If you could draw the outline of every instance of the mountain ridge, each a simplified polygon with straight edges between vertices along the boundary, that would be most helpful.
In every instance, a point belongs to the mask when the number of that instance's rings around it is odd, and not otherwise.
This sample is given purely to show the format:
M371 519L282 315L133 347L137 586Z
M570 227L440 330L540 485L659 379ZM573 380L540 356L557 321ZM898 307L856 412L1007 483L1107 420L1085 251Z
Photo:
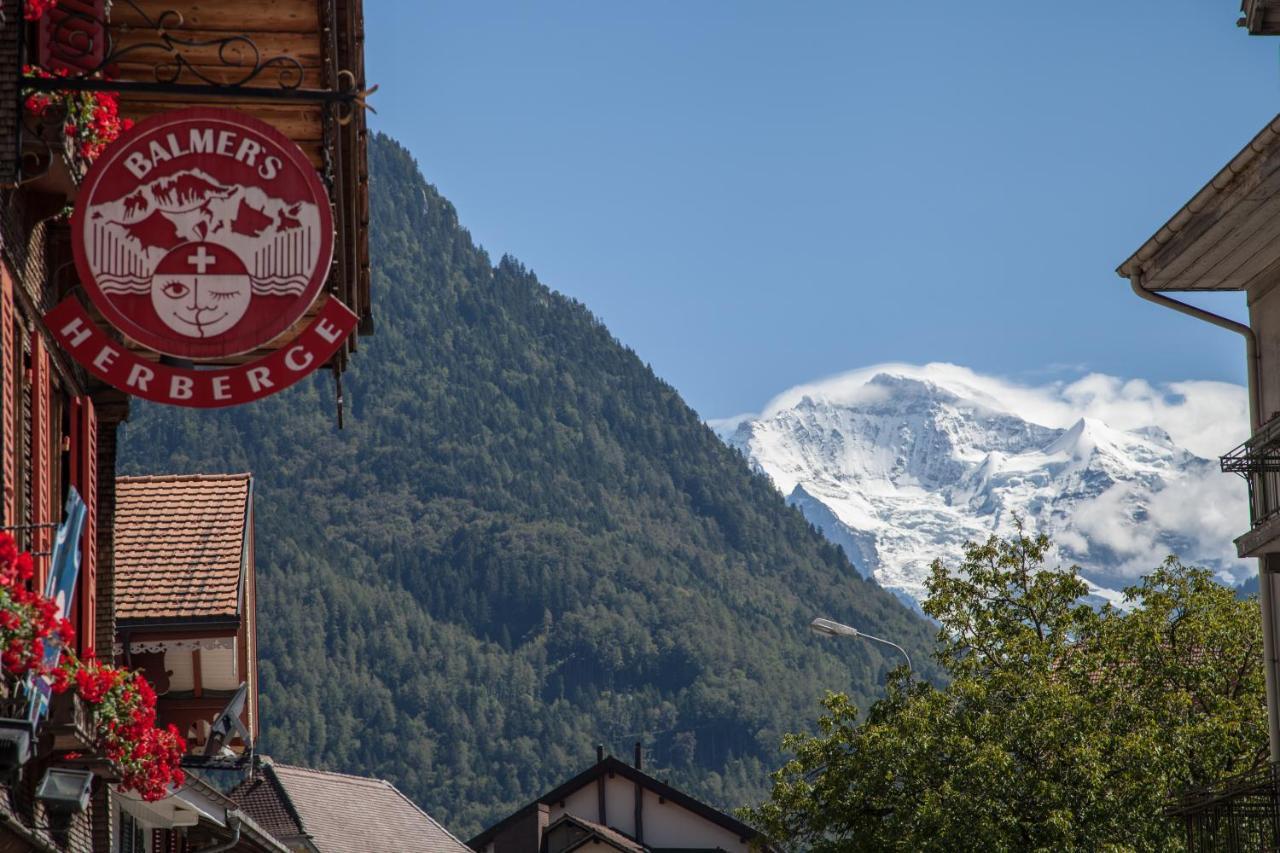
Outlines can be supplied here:
M923 598L929 563L936 557L958 559L964 542L1010 531L1017 517L1055 536L1062 559L1079 564L1099 595L1118 602L1119 589L1172 552L1243 579L1249 570L1229 557L1230 538L1217 530L1189 536L1178 506L1203 503L1199 488L1209 483L1213 494L1225 495L1232 509L1241 509L1242 489L1213 462L1176 445L1165 429L1151 425L1119 430L1093 414L1081 414L1066 426L1047 426L1017 412L1017 407L955 377L956 367L938 365L867 370L831 395L806 386L782 398L763 415L737 422L712 422L719 436L738 450L817 526L885 586L918 603Z

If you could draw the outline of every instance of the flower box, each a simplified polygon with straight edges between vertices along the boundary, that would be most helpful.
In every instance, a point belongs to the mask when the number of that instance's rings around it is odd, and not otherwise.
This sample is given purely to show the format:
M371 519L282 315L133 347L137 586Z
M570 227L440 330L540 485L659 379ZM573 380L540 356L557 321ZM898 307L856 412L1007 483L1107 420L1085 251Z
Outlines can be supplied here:
M112 762L103 757L85 755L69 758L65 756L57 759L56 764L60 766L88 770L105 782L113 784L120 783L123 779L123 774L120 768Z
M77 750L88 750L94 746L96 738L95 715L93 707L82 699L74 690L52 695L48 721L48 729L53 738L53 747L54 751Z

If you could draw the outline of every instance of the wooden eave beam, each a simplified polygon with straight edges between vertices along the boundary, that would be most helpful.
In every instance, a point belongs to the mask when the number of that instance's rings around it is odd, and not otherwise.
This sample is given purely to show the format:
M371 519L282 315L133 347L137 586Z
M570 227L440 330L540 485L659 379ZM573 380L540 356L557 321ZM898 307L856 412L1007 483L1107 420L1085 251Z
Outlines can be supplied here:
M276 127L296 142L319 170L329 158L335 168L332 195L338 239L335 243L335 261L330 273L333 292L361 318L356 334L350 335L326 367L341 370L357 347L357 335L372 332L368 230L369 214L366 116L356 104L275 102L240 91L235 98L199 97L214 90L193 85L191 94L125 92L121 98L122 112L136 119L181 106L209 103L242 109ZM212 44L221 36L247 32L263 51L263 57L290 55L302 64L305 86L329 93L351 84L341 72L351 72L357 91L365 88L363 3L359 0L267 0L257 3L201 3L184 12L184 31L204 37ZM138 41L137 50L128 55L134 77L145 78L157 62L165 61L164 52L149 45L149 28L136 10L118 5L112 9L111 26L123 45ZM237 67L220 64L216 47L194 49L190 58L204 75L217 79L237 73ZM277 349L283 336L255 352L226 362L233 365ZM154 17L168 6L158 0L140 0L141 8ZM337 116L351 110L351 120L345 125L337 124ZM325 134L325 114L333 123L332 134Z
M1246 28L1250 35L1275 35L1280 34L1280 4L1273 0L1243 0L1241 6L1242 16L1237 23L1242 27Z

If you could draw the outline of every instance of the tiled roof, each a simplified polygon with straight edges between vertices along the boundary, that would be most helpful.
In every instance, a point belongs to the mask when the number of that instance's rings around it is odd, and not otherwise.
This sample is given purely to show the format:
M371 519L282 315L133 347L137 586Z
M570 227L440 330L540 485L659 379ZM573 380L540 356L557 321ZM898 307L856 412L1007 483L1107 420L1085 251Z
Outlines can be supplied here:
M217 810L229 813L233 810L238 812L242 831L248 839L254 842L248 849L274 851L278 853L289 853L290 849L281 840L259 823L256 816L240 808L237 802L204 779L196 772L187 773L185 786L172 796L183 798L189 793L197 794L201 799L215 804Z
M470 849L385 780L320 771L277 764L273 768L288 796L302 818L303 827L320 853L464 853L471 853Z
M236 787L228 795L238 808L247 814L274 837L282 841L297 839L306 835L300 817L271 766L267 765L258 773Z
M238 596L245 537L246 510L252 486L249 474L122 477L117 480L114 538L116 573L116 606L118 619L140 619L236 616L238 612Z

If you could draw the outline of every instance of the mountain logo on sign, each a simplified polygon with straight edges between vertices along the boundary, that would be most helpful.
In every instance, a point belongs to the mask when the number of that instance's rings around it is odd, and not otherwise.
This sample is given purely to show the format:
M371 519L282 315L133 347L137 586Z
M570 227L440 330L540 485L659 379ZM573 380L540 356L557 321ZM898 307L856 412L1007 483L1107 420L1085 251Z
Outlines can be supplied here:
M316 205L305 202L290 203L271 197L259 187L222 183L195 168L149 182L121 198L89 205L87 211L91 250L87 259L103 292L110 295L151 295L159 285L154 281L160 263L176 248L187 243L205 243L220 246L238 256L251 282L253 295L295 296L303 292L318 261L319 241L313 237L320 223Z

